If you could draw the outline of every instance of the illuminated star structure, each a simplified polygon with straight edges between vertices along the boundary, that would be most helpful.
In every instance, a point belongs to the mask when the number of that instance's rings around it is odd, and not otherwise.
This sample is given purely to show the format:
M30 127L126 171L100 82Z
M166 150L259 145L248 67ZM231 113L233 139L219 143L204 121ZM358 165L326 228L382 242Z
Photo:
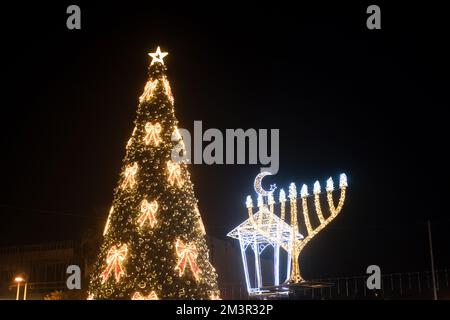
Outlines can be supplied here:
M164 64L164 60L163 62L164 57L168 55L168 53L166 52L161 52L160 48L158 45L156 52L152 53L148 53L150 54L148 55L152 57L151 65L153 65L155 63L159 62L162 64Z

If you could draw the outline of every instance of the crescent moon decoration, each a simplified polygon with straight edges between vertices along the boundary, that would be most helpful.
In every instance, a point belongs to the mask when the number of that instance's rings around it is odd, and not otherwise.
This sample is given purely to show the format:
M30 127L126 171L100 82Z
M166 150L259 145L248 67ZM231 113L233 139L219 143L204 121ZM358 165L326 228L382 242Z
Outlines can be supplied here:
M276 185L274 184L271 185L269 191L263 189L262 184L262 180L265 176L270 175L272 175L273 174L267 171L263 171L257 175L254 181L254 188L257 193L263 197L267 197L269 194L273 193L276 188Z

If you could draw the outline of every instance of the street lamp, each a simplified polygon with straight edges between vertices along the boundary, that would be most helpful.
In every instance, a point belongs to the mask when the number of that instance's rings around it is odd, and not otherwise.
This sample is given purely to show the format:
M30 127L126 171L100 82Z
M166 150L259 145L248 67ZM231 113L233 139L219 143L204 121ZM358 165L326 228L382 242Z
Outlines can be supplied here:
M24 296L23 300L26 300L27 292L27 283L24 277L20 276L16 276L14 280L16 283L17 281L17 287L16 300L19 300L20 290L20 285L23 281L25 283L24 286Z

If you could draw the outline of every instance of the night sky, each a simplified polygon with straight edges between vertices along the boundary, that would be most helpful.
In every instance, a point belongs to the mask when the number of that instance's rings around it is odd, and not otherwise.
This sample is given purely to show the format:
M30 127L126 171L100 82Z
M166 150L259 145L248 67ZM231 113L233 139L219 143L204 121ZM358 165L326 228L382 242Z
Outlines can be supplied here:
M32 244L64 239L77 240L89 228L100 232L105 222L119 174L126 143L132 131L136 108L147 78L148 53L159 46L170 53L165 59L175 101L176 114L181 127L192 129L194 120L203 120L203 128L256 128L280 128L280 169L278 175L264 179L264 186L274 183L286 190L290 182L312 186L316 178L324 185L327 178L345 171L349 179L348 198L341 215L304 250L301 264L305 277L320 277L363 274L369 264L378 264L385 273L429 270L429 259L426 220L432 219L436 268L450 268L450 243L447 236L450 220L447 206L448 150L448 62L448 28L443 9L432 5L413 6L409 4L390 5L378 2L382 12L382 30L366 29L366 7L371 3L300 6L230 3L212 7L194 5L158 7L154 1L93 4L81 1L82 30L67 31L65 12L69 2L45 7L39 3L4 7L1 21L3 76L1 137L2 141L1 166L3 170L0 198L0 245ZM192 165L190 169L207 233L220 238L247 218L245 196L253 193L253 180L261 165Z

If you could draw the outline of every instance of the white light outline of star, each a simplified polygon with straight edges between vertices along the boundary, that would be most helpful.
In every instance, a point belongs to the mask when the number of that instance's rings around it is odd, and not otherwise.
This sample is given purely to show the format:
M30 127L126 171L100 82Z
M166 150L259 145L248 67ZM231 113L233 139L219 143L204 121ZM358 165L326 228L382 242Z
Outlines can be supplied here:
M161 52L160 48L158 45L156 52L152 53L148 53L148 55L152 57L152 60L151 65L152 65L157 62L159 62L164 65L164 60L163 62L164 57L168 55L168 52Z

